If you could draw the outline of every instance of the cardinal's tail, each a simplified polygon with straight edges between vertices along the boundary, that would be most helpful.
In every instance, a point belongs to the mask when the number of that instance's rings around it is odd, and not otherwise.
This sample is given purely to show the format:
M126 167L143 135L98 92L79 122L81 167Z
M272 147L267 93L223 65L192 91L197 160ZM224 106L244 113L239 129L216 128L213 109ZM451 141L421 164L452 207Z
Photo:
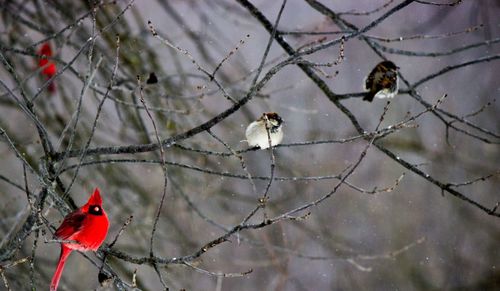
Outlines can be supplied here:
M66 260L71 252L72 250L64 245L61 245L61 251L57 267L51 282L50 289L50 291L56 291L58 286L59 282Z
M367 101L372 102L377 92L376 92L368 91L370 92L366 92L363 98L363 100Z

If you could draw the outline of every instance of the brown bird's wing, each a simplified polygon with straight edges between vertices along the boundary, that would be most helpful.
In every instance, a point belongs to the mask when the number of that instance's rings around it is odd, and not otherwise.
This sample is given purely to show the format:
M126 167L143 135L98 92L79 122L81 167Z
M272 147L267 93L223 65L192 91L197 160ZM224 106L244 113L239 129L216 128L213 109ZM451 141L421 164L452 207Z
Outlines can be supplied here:
M86 214L79 209L67 215L55 233L56 237L62 240L66 240L70 238L74 234L81 230L83 224L86 217Z
M381 89L377 88L375 87L377 87L380 80L383 76L383 72L381 72L381 66L377 65L370 73L366 79L365 82L365 90L369 90L368 91L362 99L371 102L374 98L375 94Z
M375 79L375 75L377 70L377 68L374 68L370 73L366 79L365 82L365 90L371 90Z

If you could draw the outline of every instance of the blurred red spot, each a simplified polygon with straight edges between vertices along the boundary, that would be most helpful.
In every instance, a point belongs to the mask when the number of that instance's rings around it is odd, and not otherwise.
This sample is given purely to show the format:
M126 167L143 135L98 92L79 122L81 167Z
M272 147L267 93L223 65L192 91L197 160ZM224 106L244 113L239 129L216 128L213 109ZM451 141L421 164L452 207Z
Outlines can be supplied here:
M38 52L38 55L42 57L38 59L38 66L39 68L43 68L42 73L44 75L49 79L55 75L57 71L57 69L55 63L47 59L46 57L51 57L53 53L50 44L47 42L42 45ZM52 81L48 87L49 92L55 92L55 85Z

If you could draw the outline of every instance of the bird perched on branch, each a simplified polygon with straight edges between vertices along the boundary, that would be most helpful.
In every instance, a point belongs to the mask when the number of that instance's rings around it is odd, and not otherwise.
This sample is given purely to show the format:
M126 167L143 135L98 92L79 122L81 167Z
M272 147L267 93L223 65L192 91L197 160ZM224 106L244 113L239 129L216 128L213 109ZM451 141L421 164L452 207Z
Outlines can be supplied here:
M102 201L99 190L97 187L88 200L86 204L66 216L61 224L54 234L56 238L63 241L61 244L61 251L57 267L50 286L50 291L56 291L66 261L68 257L73 250L82 251L96 251L104 241L108 231L109 223L107 215L102 206Z
M373 101L374 97L381 98L393 98L398 92L398 68L392 61L383 61L376 65L365 80L364 89L369 91L365 95L362 99L371 102Z
M271 142L271 146L277 145L282 142L283 136L282 125L284 121L278 114L274 112L268 113L263 113L261 117L257 120L250 123L246 129L245 135L248 143L251 147L257 146L261 148L261 149L265 149L269 147L269 137ZM269 136L267 135L269 130Z

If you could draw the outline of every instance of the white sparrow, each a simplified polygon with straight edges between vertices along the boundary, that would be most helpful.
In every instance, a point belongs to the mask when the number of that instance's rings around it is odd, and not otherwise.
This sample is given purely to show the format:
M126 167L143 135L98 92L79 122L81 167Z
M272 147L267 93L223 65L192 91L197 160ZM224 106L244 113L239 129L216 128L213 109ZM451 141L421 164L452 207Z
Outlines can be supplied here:
M370 91L365 94L363 99L372 102L374 97L381 98L392 98L396 96L398 92L398 76L397 71L399 68L393 62L389 61L383 61L376 65L375 67L367 77L364 85L364 89Z
M283 137L282 125L284 121L278 114L274 112L269 113L265 113L257 120L249 124L247 128L245 133L248 144L252 147L257 146L261 148L261 149L265 149L269 147L269 142L267 130L269 130L269 135L271 142L272 147L273 146L277 145L282 141Z

